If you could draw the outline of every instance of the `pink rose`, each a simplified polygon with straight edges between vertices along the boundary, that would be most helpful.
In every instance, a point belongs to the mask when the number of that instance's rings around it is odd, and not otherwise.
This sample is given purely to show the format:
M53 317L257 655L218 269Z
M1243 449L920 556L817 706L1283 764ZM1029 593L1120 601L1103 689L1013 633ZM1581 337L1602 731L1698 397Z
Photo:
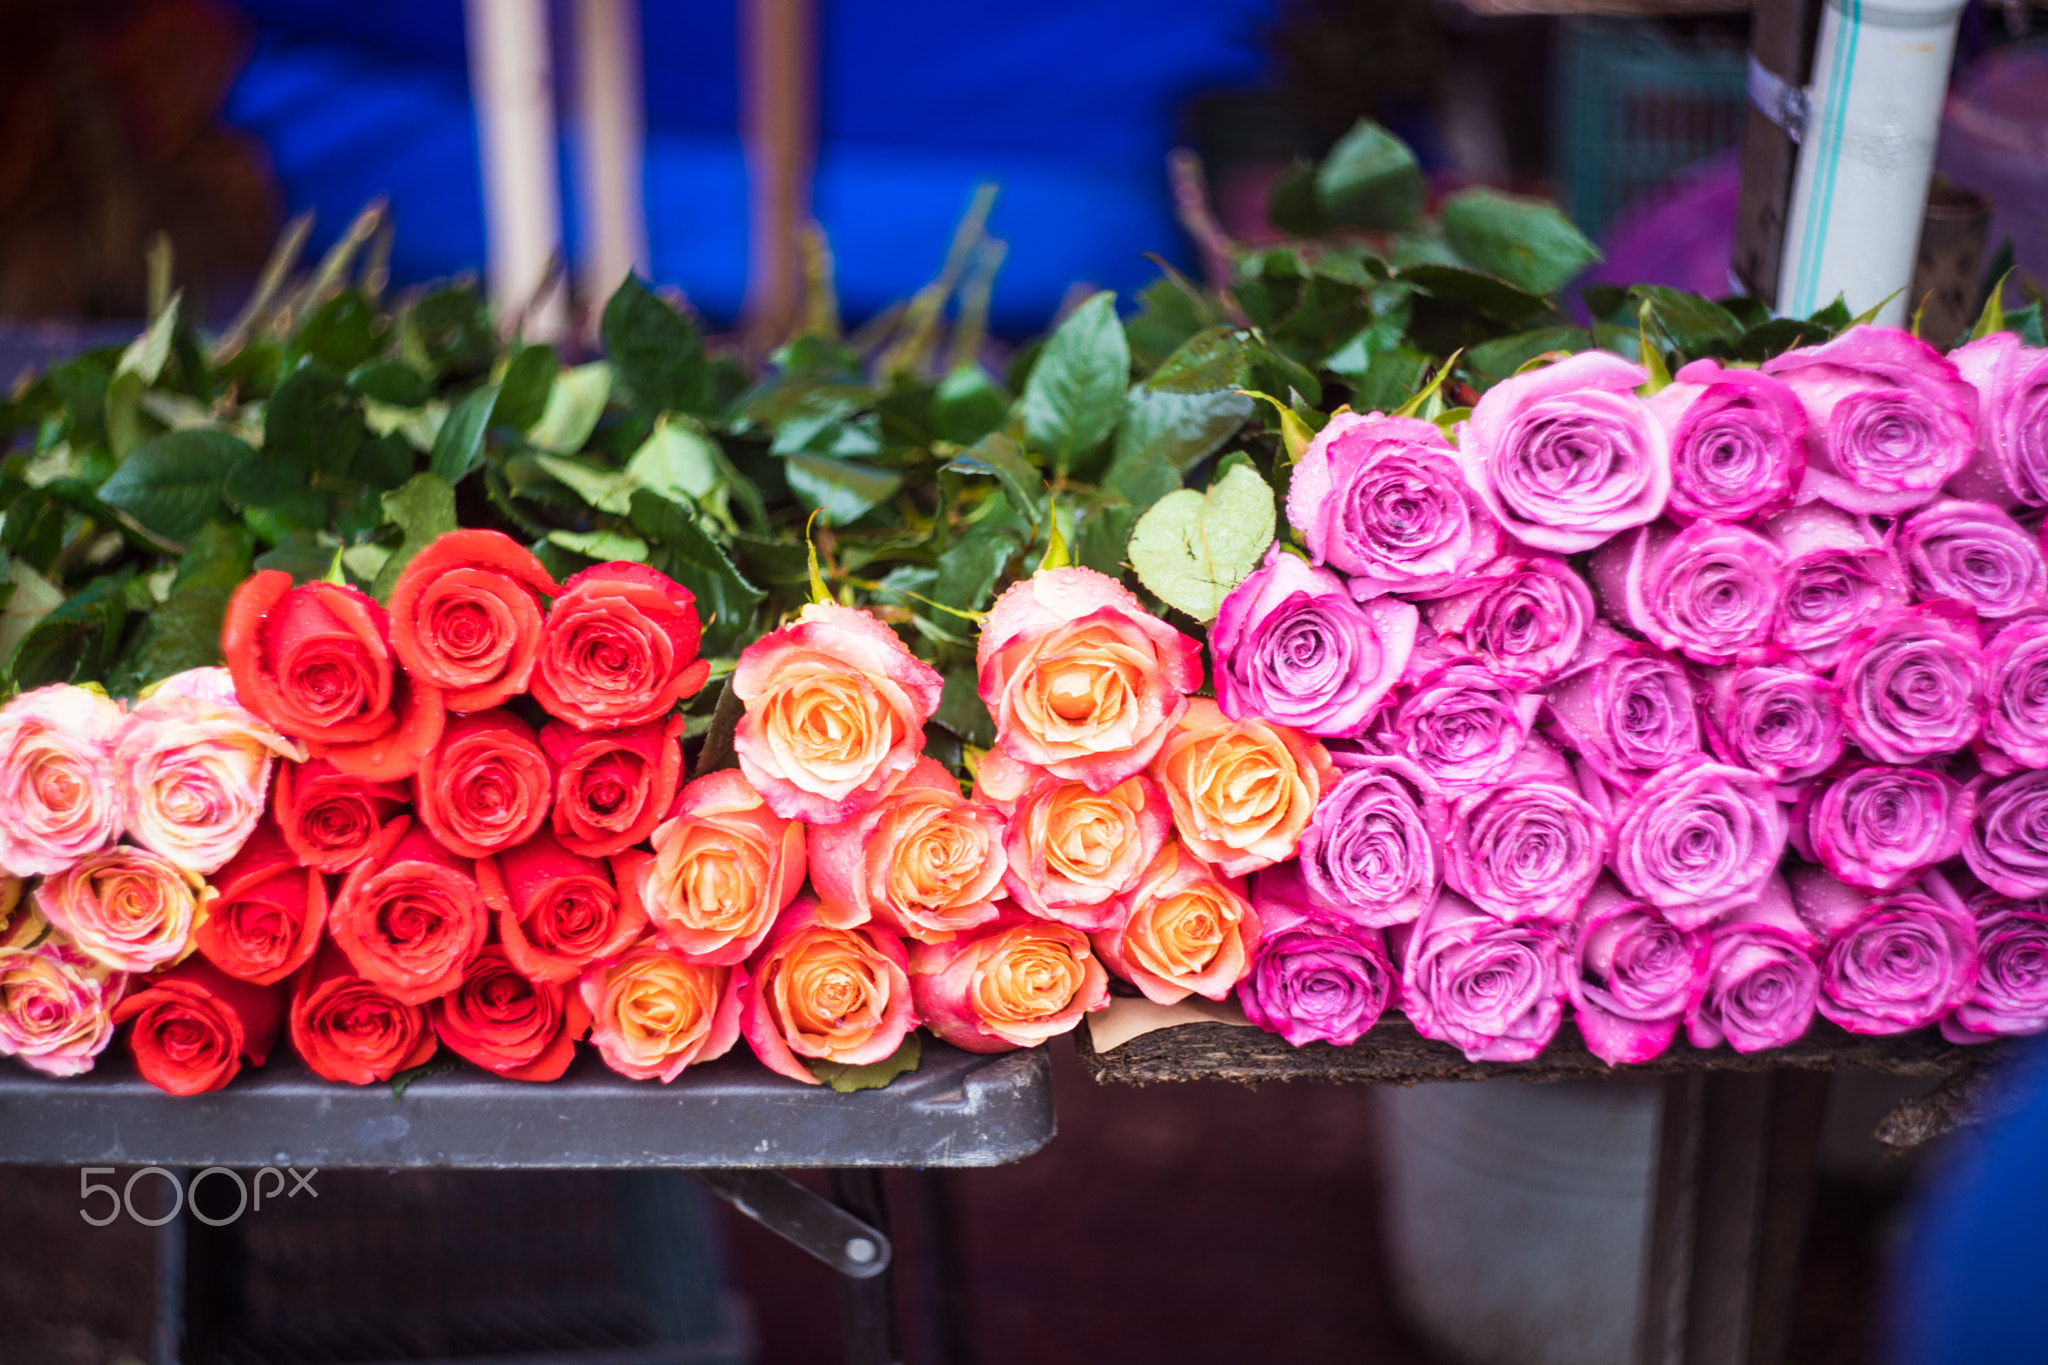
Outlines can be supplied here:
M1680 930L1656 907L1628 896L1610 879L1603 878L1593 887L1575 923L1564 934L1570 965L1568 979L1575 1021L1590 1051L1610 1065L1647 1062L1667 1050L1684 1016L1698 1006L1705 988L1710 940L1705 932Z
M646 940L613 959L587 967L578 983L579 996L592 1019L590 1037L608 1068L631 1079L671 1081L692 1065L713 1060L729 1052L740 1035L741 986L747 978L741 966L705 966L670 948Z
M1115 899L1135 886L1172 832L1172 815L1165 793L1146 776L1134 776L1098 794L1084 784L1018 763L996 749L983 758L975 787L976 798L996 806L1005 816L1003 885L1021 908L1038 917L1089 931L1106 928L1115 914Z
M1754 773L1700 758L1652 777L1620 810L1612 866L1627 890L1662 909L1674 924L1689 931L1757 900L1774 874L1789 833L1785 814L1764 779Z
M1436 900L1443 881L1443 792L1418 766L1398 756L1346 756L1338 760L1338 779L1327 788L1302 838L1297 867L1311 900L1319 907L1360 926L1382 927L1414 920Z
M659 941L712 966L743 962L763 942L779 914L797 897L806 877L805 826L775 814L739 771L725 768L685 785L669 817L653 834L654 860L640 864L640 897Z
M1469 655L1506 681L1523 686L1542 685L1566 670L1579 654L1596 613L1592 595L1584 580L1561 560L1538 555L1500 559L1454 594L1429 603L1428 620L1444 648Z
M129 977L62 939L52 936L31 949L0 951L0 1054L14 1057L33 1069L51 1076L76 1076L88 1071L116 1033L111 1013L124 994Z
M909 975L919 1016L938 1037L969 1052L992 1053L1033 1046L1073 1030L1085 1014L1108 1007L1108 974L1091 950L1086 933L1071 926L1047 923L1007 908L999 918L942 943L915 943L909 950Z
M1592 558L1593 575L1612 614L1624 615L1627 623L1660 648L1677 651L1699 663L1720 664L1761 659L1769 639L1781 592L1779 554L1772 541L1741 527L1699 519L1681 530L1661 521L1613 539Z
M1242 879L1222 877L1176 843L1167 843L1135 889L1118 900L1118 913L1109 927L1091 935L1095 949L1113 974L1132 983L1155 1004L1177 1004L1193 993L1221 1002L1248 973L1261 930L1257 915L1246 898Z
M1602 780L1630 792L1655 775L1688 761L1700 753L1701 731L1692 679L1676 661L1651 646L1627 640L1602 626L1602 639L1588 648L1578 669L1553 684L1545 697L1551 728L1564 747L1575 752Z
M1905 764L1966 748L1980 731L1986 677L1976 623L1967 611L1940 602L1893 612L1849 637L1833 671L1849 734L1866 753L1885 762Z
M1771 519L1765 530L1781 551L1781 597L1772 636L1781 647L1798 653L1811 668L1832 666L1849 634L1908 602L1905 575L1882 538L1867 520L1853 517L1825 503L1812 502Z
M17 876L57 873L117 839L126 815L113 749L123 723L122 707L99 693L66 684L54 684L19 695L0 710L0 867Z
M1993 638L1983 654L1986 673L1984 723L1980 757L1988 770L2001 775L2023 768L2048 768L2048 615L2033 615L2009 622Z
M1730 913L1711 926L1702 993L1686 1020L1689 1041L1697 1048L1715 1048L1724 1042L1744 1054L1786 1045L1800 1038L1809 1027L1818 1001L1820 970L1815 960L1817 939L1793 908L1789 890L1781 878L1772 877L1756 903Z
M1561 1024L1567 987L1564 958L1553 928L1536 922L1504 923L1452 893L1446 891L1418 922L1391 930L1389 939L1402 966L1402 1008L1420 1035L1459 1047L1470 1061L1527 1061L1543 1051Z
M1975 817L1963 847L1965 861L1976 876L1992 889L2009 897L2025 899L2048 896L2048 771L2031 770L1998 780L1981 775L1969 785L1976 799Z
M815 891L838 923L855 924L874 918L895 932L924 943L943 942L995 920L1006 864L1003 815L993 807L965 799L954 777L933 759L920 758L908 776L875 806L863 814L834 825L810 825L805 856Z
M756 1056L773 1071L810 1085L820 1084L803 1059L815 1059L850 1065L867 1065L890 1058L917 1023L903 943L877 923L842 929L820 920L817 901L805 896L792 903L777 920L763 948L749 961L741 992L741 1027Z
M1668 434L1673 482L1667 512L1679 521L1706 520L1731 524L1778 512L1789 506L1802 481L1806 462L1806 416L1796 396L1783 381L1751 369L1724 369L1716 359L1700 359L1685 365L1668 385L1646 401Z
M1796 669L1779 667L1731 667L1712 671L1708 676L1709 704L1705 711L1708 738L1714 753L1727 763L1755 771L1777 785L1780 798L1835 765L1844 751L1844 731L1833 685L1823 677Z
M2026 1035L2048 1030L2048 907L2039 901L2012 901L1989 891L1971 899L1970 908L1976 920L1977 968L1972 993L1940 1024L1944 1038L1953 1043L1976 1043L1992 1037Z
M192 949L204 885L199 877L146 850L123 845L86 856L70 868L44 879L34 890L35 906L54 927L70 937L79 949L115 971L144 974L179 961Z
M215 667L175 675L129 714L114 751L122 779L127 832L140 844L192 873L211 874L227 863L249 837L264 812L274 760L302 758L303 750L233 701L233 685L227 669Z
M1562 753L1541 737L1533 738L1497 786L1466 792L1452 800L1446 817L1445 881L1480 909L1504 921L1539 920L1563 924L1575 915L1607 859L1613 838L1607 819L1584 797Z
M1382 750L1404 755L1449 795L1493 784L1513 765L1535 723L1542 698L1538 693L1520 691L1473 662L1451 662L1428 671L1401 688L1391 709L1383 710L1374 728L1373 740Z
M1804 868L1792 880L1799 914L1824 938L1819 1009L1827 1017L1852 1033L1890 1035L1933 1024L1967 999L1975 988L1976 966L1976 925L1954 890L1939 875L1928 875L1915 888L1875 898L1849 887L1817 869Z
M1855 764L1810 789L1793 814L1794 825L1805 834L1800 850L1845 883L1871 891L1888 892L1914 881L1923 871L1960 853L1975 806L1973 794L1943 774L1926 768Z
M1977 460L1950 484L1962 496L1986 498L2007 505L2015 501L2032 506L2048 505L2048 351L2023 345L2014 334L2000 331L1951 351L1948 358L1978 395Z
M1894 527L1899 556L1909 571L1916 596L1922 601L1943 600L1960 603L1984 619L2004 619L2048 603L2048 567L2035 535L2022 528L2006 511L1989 503L1942 500L1919 509Z

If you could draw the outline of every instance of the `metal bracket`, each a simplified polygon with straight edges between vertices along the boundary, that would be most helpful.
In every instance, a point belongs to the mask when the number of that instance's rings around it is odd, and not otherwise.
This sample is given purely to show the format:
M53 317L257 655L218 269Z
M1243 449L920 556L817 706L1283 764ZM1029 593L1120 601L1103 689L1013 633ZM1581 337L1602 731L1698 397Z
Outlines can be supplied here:
M690 1170L689 1174L712 1194L843 1275L859 1279L872 1279L888 1269L894 1252L888 1235L777 1170L715 1168Z
M1753 51L1748 57L1746 73L1746 91L1749 103L1796 144L1802 143L1810 112L1810 101L1806 89L1795 86L1761 63Z

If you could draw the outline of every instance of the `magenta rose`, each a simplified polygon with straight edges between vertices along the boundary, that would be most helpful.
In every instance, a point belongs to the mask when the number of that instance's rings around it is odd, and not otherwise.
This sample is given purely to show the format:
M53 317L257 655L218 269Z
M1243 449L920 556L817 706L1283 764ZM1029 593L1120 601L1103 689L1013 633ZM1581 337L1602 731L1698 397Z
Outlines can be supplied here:
M1977 460L1950 484L1965 496L2037 506L2048 504L2048 350L2024 346L2013 333L2001 332L1978 339L1950 353L1948 358L1978 396Z
M1653 776L1620 810L1612 867L1628 890L1664 910L1679 927L1693 929L1757 900L1777 867L1787 839L1787 818L1764 779L1753 772L1700 759Z
M1492 784L1512 765L1533 726L1542 698L1510 686L1478 664L1454 661L1431 669L1399 690L1397 704L1381 711L1373 732L1379 747L1406 757L1448 793Z
M1449 807L1444 855L1446 882L1484 911L1504 921L1533 920L1563 923L1576 913L1608 857L1612 837L1605 817L1583 797L1564 756L1546 739L1534 737L1498 785L1459 795Z
M1602 779L1628 792L1650 777L1693 758L1701 751L1701 731L1693 683L1680 664L1652 646L1625 640L1605 627L1602 644L1587 651L1595 660L1551 685L1546 701L1551 728L1566 748L1576 752Z
M1986 677L1982 747L1990 750L1980 754L1986 768L1999 776L2023 768L2048 768L2048 615L2033 615L2011 622L1998 631L1984 651Z
M1895 528L1899 557L1907 567L1916 596L1922 600L1945 600L1959 603L1985 619L2003 619L2043 605L2048 599L2048 568L2037 540L2004 510L1989 503L1943 500L1919 509Z
M1722 368L1717 360L1701 358L1683 367L1669 384L1646 402L1669 435L1672 484L1667 513L1680 521L1703 520L1733 523L1778 512L1789 506L1802 481L1806 462L1806 416L1797 398L1783 381L1755 370Z
M1596 613L1591 592L1583 579L1561 560L1539 555L1498 560L1456 593L1429 603L1427 620L1447 649L1473 657L1503 679L1526 687L1544 684L1573 664Z
M1974 820L1963 846L1964 859L1977 877L1993 890L2012 898L2029 899L2048 895L2048 771L2033 770L2000 779L1980 777L1969 785L1977 800Z
M1939 602L1897 611L1849 637L1833 673L1850 736L1871 756L1890 763L1908 763L1965 748L1980 732L1986 674L1976 624L1966 611Z
M1976 930L1974 921L1952 888L1936 874L1925 878L1913 888L1874 898L1847 886L1819 870L1807 868L1796 874L1792 886L1799 913L1825 940L1821 964L1820 1012L1843 1028L1863 1035L1888 1035L1925 1027L1948 1014L1974 991L1976 971Z
M1781 558L1774 543L1743 527L1699 520L1680 530L1663 520L1611 540L1592 559L1592 573L1611 614L1622 614L1630 626L1660 647L1705 664L1759 661L1770 635L1781 592Z
M1591 890L1577 919L1564 936L1569 968L1567 976L1575 1021L1590 1051L1611 1065L1649 1061L1667 1050L1685 1014L1696 1008L1705 989L1709 939L1705 932L1680 930L1657 908L1627 895L1611 879L1603 878Z
M1744 1054L1786 1045L1800 1038L1809 1027L1819 999L1820 969L1815 959L1818 941L1793 908L1790 893L1782 879L1773 877L1756 903L1728 915L1709 929L1707 960L1699 1000L1686 1017L1688 1040L1697 1048L1713 1048L1725 1043Z
M1779 795L1831 768L1844 752L1844 730L1832 683L1824 677L1785 667L1734 667L1712 671L1708 678L1708 704L1705 710L1707 736L1714 753L1730 764L1751 769L1779 786Z
M1370 1030L1388 1005L1395 978L1381 931L1318 910L1295 864L1287 863L1264 870L1255 877L1252 900L1264 931L1249 975L1237 985L1237 995L1247 1017L1255 1026L1280 1035L1296 1048L1317 1040L1346 1047Z
M1974 798L1965 788L1941 773L1925 768L1861 764L1849 767L1810 789L1794 813L1795 843L1803 830L1802 852L1822 865L1840 881L1871 891L1886 892L1904 886L1933 865L1955 856L1962 848L1974 809Z
M1442 794L1434 782L1415 764L1397 756L1338 757L1342 777L1324 793L1301 840L1298 868L1316 905L1362 926L1380 927L1415 920L1435 899L1441 886L1440 841Z
M1455 894L1445 892L1418 922L1395 929L1389 936L1402 964L1402 1009L1420 1035L1459 1046L1469 1061L1526 1061L1541 1053L1561 1024L1567 990L1565 961L1553 928L1537 922L1503 923Z
M2048 1029L2048 907L2040 901L2015 901L1987 892L1970 900L1977 930L1977 972L1972 992L1941 1024L1943 1036L1952 1043L1974 1043L2001 1036L2031 1035Z
M1765 529L1782 554L1779 575L1781 594L1772 638L1783 648L1797 652L1812 668L1831 667L1850 634L1908 601L1905 575L1880 535L1866 519L1853 517L1826 503L1812 502L1771 519Z
M1223 598L1210 633L1218 703L1233 720L1253 714L1321 736L1349 736L1362 729L1407 667L1417 634L1418 612L1410 603L1386 596L1355 604L1337 575L1311 566L1275 544L1262 567Z

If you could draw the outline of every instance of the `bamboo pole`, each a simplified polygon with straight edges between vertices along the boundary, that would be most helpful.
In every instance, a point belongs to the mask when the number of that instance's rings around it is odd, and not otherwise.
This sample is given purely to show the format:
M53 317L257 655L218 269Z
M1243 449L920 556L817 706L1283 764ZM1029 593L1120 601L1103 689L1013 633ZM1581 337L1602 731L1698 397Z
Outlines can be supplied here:
M641 82L639 13L636 0L577 0L575 11L576 112L579 149L578 188L582 239L578 275L587 329L594 337L604 303L629 272L649 273L649 258L642 190L644 130Z
M793 327L800 293L799 233L810 218L810 184L815 159L816 85L815 7L812 0L741 0L742 116L750 185L750 253L745 313L750 347L762 351L782 341Z
M523 316L525 334L536 339L559 340L567 328L566 300L561 288L547 288L559 254L561 230L551 64L545 0L466 0L466 14L472 92L478 119L484 193L489 297L501 321Z

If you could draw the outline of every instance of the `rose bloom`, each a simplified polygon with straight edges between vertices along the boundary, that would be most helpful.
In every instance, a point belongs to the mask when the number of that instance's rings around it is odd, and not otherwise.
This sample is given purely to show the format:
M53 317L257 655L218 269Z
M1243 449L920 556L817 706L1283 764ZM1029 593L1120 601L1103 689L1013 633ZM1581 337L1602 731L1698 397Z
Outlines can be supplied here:
M1833 674L1849 734L1865 752L1885 762L1908 763L1965 748L1980 730L1986 678L1976 625L1966 612L1947 604L1930 604L1894 612L1848 638Z
M1384 750L1407 757L1449 795L1497 782L1516 760L1536 720L1542 697L1510 686L1478 664L1456 661L1431 669L1400 689L1394 706L1382 711L1374 729L1374 742Z
M1223 877L1176 843L1167 843L1135 889L1119 899L1120 914L1110 927L1091 936L1095 949L1111 972L1132 984L1156 1004L1172 1005L1195 993L1216 1001L1224 1000L1248 972L1261 931L1257 915L1245 897L1242 879Z
M682 738L687 719L679 714L664 723L585 733L558 721L550 721L539 733L539 742L553 774L553 802L550 816L553 833L565 848L588 857L610 857L647 840L672 805L682 777Z
M1186 698L1203 680L1199 645L1144 610L1134 595L1113 579L1084 567L1044 570L1007 588L983 620L977 648L978 693L995 720L997 743L1011 757L1104 792L1147 767L1186 708Z
M1596 613L1592 595L1584 580L1561 560L1539 555L1498 560L1459 592L1428 604L1428 621L1445 647L1472 657L1502 679L1523 687L1545 684L1568 668L1579 653Z
M1964 858L1973 873L1991 889L2009 897L2024 899L2048 895L2048 771L2028 771L2000 779L1979 777L1969 785L1976 798L1975 817L1963 846Z
M1695 1048L1714 1048L1725 1042L1739 1053L1750 1053L1787 1045L1803 1036L1811 1022L1819 998L1820 969L1815 960L1816 938L1792 907L1790 894L1782 879L1773 877L1756 903L1733 912L1714 923L1708 932L1708 952L1701 995L1686 1019L1688 1038Z
M272 810L282 836L302 865L329 873L344 871L369 853L386 824L409 805L405 788L396 782L375 782L343 773L322 759L302 764L288 763L278 768Z
M653 832L654 859L639 869L641 899L659 940L701 962L730 966L749 958L767 936L778 915L795 899L807 876L804 825L776 815L740 772L728 769L707 774L683 787L671 817Z
M121 999L130 977L101 963L61 937L52 936L30 948L0 951L0 1055L15 1057L30 1068L51 1076L77 1076L90 1070L115 1033L111 1013Z
M1977 460L1950 484L1955 489L1967 479L1980 486L1964 495L2032 506L2048 505L2048 351L2023 345L2013 333L2001 332L1977 339L1951 352L1948 357L1962 378L1975 389L1978 397Z
M221 1089L238 1073L244 1060L258 1068L265 1063L282 1026L285 1004L283 987L255 985L227 975L202 958L193 958L159 975L135 983L136 987L111 1013L115 1025L134 1021L128 1040L142 1078L173 1096L189 1096Z
M1947 600L1966 606L1982 619L2003 619L2048 604L2048 564L2034 535L2023 528L2006 511L1989 503L1945 500L1928 504L1900 522L1894 530L1899 556L1909 571L1916 596L1922 600Z
M761 951L750 961L741 991L741 1027L756 1056L773 1071L810 1085L821 1084L802 1059L816 1059L848 1065L869 1065L891 1057L917 1023L903 942L881 925L838 928L820 919L817 901L803 896L781 913Z
M1590 1051L1610 1065L1647 1062L1668 1049L1685 1014L1697 1007L1705 988L1709 941L1705 932L1679 930L1657 907L1630 897L1610 879L1602 878L1592 889L1577 920L1564 934L1569 967L1567 978L1577 1026Z
M1836 764L1844 749L1843 726L1832 683L1820 676L1791 668L1757 666L1720 669L1708 674L1708 703L1704 712L1708 739L1715 755L1732 765L1749 768L1777 784L1780 798Z
M1387 956L1383 931L1319 909L1294 864L1283 864L1257 874L1252 900L1264 931L1250 972L1238 986L1238 999L1251 1023L1279 1035L1298 1048L1316 1040L1347 1047L1375 1026L1394 993L1395 972Z
M1853 517L1825 503L1811 502L1771 519L1764 529L1783 555L1778 579L1782 590L1772 639L1784 649L1797 652L1811 668L1830 668L1850 634L1907 603L1905 573L1869 521Z
M999 750L991 750L982 760L975 787L976 798L994 805L1005 815L1003 886L1022 909L1038 917L1088 931L1106 928L1116 912L1116 898L1135 886L1170 834L1173 819L1165 793L1148 778L1136 775L1098 794L1085 785L1013 761Z
M1908 884L1929 868L1960 853L1974 810L1974 795L1942 773L1923 768L1862 764L1849 766L1813 788L1793 814L1795 827L1805 831L1801 850L1842 882L1872 891L1887 892Z
M67 871L45 878L34 890L35 904L43 916L88 955L117 972L147 973L176 962L191 951L205 887L199 877L146 850L121 845L84 858Z
M565 582L547 617L545 639L531 685L533 698L551 715L581 729L611 729L657 721L703 686L709 675L709 662L699 658L700 625L692 593L647 565L611 561L583 570Z
M1721 765L1702 758L1653 777L1621 807L1611 866L1629 892L1657 906L1681 929L1694 929L1758 899L1782 857L1788 831L1786 816L1764 780L1748 770Z
M940 1039L969 1052L994 1053L1035 1046L1074 1029L1086 1013L1108 1007L1108 973L1091 950L1086 933L1070 926L1043 922L1010 907L996 920L942 943L919 943L909 946L908 970L918 1016Z
M119 704L96 692L65 684L55 684L21 694L0 710L0 867L17 876L57 873L114 841L125 823L123 792L113 751L124 718Z
M273 821L265 820L232 861L212 878L214 895L194 934L197 952L225 974L260 986L283 981L310 960L325 927L328 911L327 882L318 869L301 867Z
M1152 764L1152 775L1166 792L1180 838L1189 851L1235 878L1294 856L1323 791L1337 778L1325 747L1301 732L1252 717L1232 722L1212 700L1194 699Z
M911 655L891 630L867 612L831 604L805 605L796 621L766 635L742 651L730 685L745 707L733 740L742 773L780 817L834 824L866 811L911 770L924 744L924 724L936 710L944 685L938 673Z
M526 841L546 820L554 783L549 764L528 723L502 708L459 718L449 724L438 747L423 759L413 782L414 805L421 820L445 848L465 858L480 858Z
M632 1079L671 1081L692 1065L717 1059L730 1051L740 1035L741 985L746 979L742 966L705 966L655 942L642 942L615 960L586 968L578 983L579 996L592 1021L590 1037L608 1068Z
M1589 351L1499 383L1482 395L1459 434L1459 457L1467 480L1511 536L1525 545L1566 555L1593 549L1618 532L1651 522L1662 513L1672 484L1667 434L1634 391L1648 378L1644 369L1607 352Z
M1693 682L1681 665L1654 647L1611 637L1592 653L1593 661L1552 685L1545 698L1552 727L1565 748L1576 752L1601 779L1630 792L1655 775L1690 760L1701 751L1701 730Z
M1470 1061L1527 1061L1541 1052L1560 1027L1567 992L1563 954L1552 927L1534 922L1507 924L1486 914L1452 892L1445 892L1420 920L1388 934L1402 968L1401 1008L1420 1035L1458 1047Z
M1343 571L1360 601L1390 592L1427 597L1447 590L1494 557L1500 546L1500 528L1464 479L1452 448L1434 423L1413 418L1339 412L1317 434L1292 470L1287 503L1288 522L1301 531L1313 562Z
M290 575L278 570L260 570L236 589L223 622L221 645L240 703L281 733L306 741L312 757L323 757L343 772L377 781L398 781L410 776L439 740L445 720L442 692L398 668L388 642L388 619L383 608L359 590L318 581L293 587Z
M1979 754L1987 770L2003 775L2021 768L2048 768L2048 615L2032 615L2007 623L1992 639L1984 653L1986 680L1982 745L1990 750Z
M1302 836L1298 866L1307 892L1318 907L1362 926L1383 927L1416 919L1436 898L1442 882L1443 795L1433 780L1415 764L1396 756L1340 757L1337 781L1327 788Z
M486 939L489 913L477 885L473 861L457 856L438 843L427 828L400 817L389 824L375 849L349 871L330 913L329 934L346 955L355 972L406 1005L419 1004L455 989Z
M1976 920L1977 968L1972 994L1941 1022L1943 1038L1952 1043L1979 1043L1993 1037L2027 1035L2048 1030L2048 908L2039 901L2013 901L1989 892L1973 898L1969 906Z
M389 602L391 647L409 675L443 690L447 710L466 714L496 707L526 691L540 653L544 631L543 597L553 597L561 590L537 558L506 535L492 530L462 529L442 534L404 567L391 593Z
M273 763L277 757L301 758L299 748L235 703L227 669L209 667L174 675L129 714L115 749L115 763L122 779L126 829L134 841L188 870L202 875L214 872L235 855L264 813Z
M1779 551L1771 541L1745 528L1699 519L1681 530L1661 521L1612 540L1594 556L1591 567L1604 599L1655 645L1708 665L1758 660L1765 654L1781 592Z
M933 759L921 758L908 776L877 805L859 816L835 825L813 825L808 829L806 859L814 889L835 922L854 923L875 919L895 932L922 942L942 942L995 920L1006 864L1003 815L993 807L965 799L954 777Z
M1223 598L1209 636L1216 663L1216 696L1225 714L1235 717L1258 716L1323 736L1348 736L1362 729L1409 664L1419 619L1416 607L1393 597L1378 597L1357 605L1335 574L1311 567L1276 544L1267 554L1265 564Z
M606 860L584 857L565 848L544 828L523 844L476 863L479 892L496 917L498 939L514 969L538 983L559 984L574 980L590 963L614 957L638 940L650 923L639 893L644 866L653 860L645 853L630 851Z
M25 882L19 878L0 874L0 952L31 947L40 942L49 932L49 925L25 894Z
M1498 786L1465 792L1453 799L1446 814L1445 881L1481 910L1505 921L1530 919L1562 923L1573 917L1606 862L1612 840L1608 820L1583 795L1563 754L1542 738L1533 738Z
M559 1079L575 1056L575 1039L590 1027L580 1000L558 983L537 983L527 978L509 961L501 944L486 945L469 964L459 987L429 1003L429 1018L441 1042L471 1063L512 1080L541 1082Z
M1796 396L1783 381L1752 369L1724 369L1716 359L1698 359L1684 366L1662 390L1645 400L1669 438L1672 481L1667 513L1682 522L1697 520L1735 523L1785 510L1801 485L1806 463L1806 416Z
M439 1045L424 1008L399 1000L389 989L355 973L341 950L331 941L324 941L310 964L294 981L287 1027L294 1049L316 1075L333 1082L362 1085L390 1080L395 1074L422 1065L433 1056Z
M1977 960L1976 925L1959 897L1939 874L1930 874L1913 888L1874 898L1847 886L1817 869L1801 869L1792 882L1799 912L1824 939L1819 1009L1827 1018L1853 1033L1884 1036L1924 1027L1947 1015L1974 991Z

